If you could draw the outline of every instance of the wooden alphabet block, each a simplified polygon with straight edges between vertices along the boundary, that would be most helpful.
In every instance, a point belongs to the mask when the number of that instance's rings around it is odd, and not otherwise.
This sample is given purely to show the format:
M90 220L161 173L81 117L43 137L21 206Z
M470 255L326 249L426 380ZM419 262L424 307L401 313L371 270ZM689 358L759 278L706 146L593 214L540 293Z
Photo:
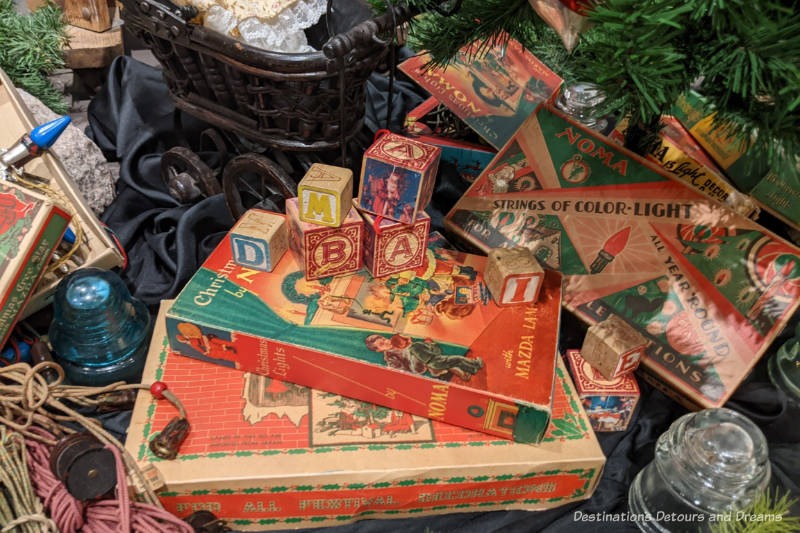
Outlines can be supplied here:
M441 148L388 132L378 139L364 154L358 200L358 209L406 224L411 224L430 202L432 195L441 154Z
M615 315L611 315L603 321L590 327L587 332L581 351L582 356L607 379L613 379L619 376L633 372L637 368L648 342L646 338L625 321Z
M581 352L574 350L568 350L567 356L576 388L590 423L595 431L624 431L628 426L640 395L639 387L633 373L617 377L612 380L607 380L581 356Z
M484 274L484 280L496 304L500 306L505 306L535 302L538 297L544 275L544 271L529 249L522 247L514 248L495 248L490 251Z
M347 216L352 207L353 187L353 175L351 170L345 168L315 163L310 168L298 185L299 212L300 220L315 224L332 227L339 227Z
M305 277L309 280L352 273L362 268L362 244L364 224L357 211L352 207L339 227L328 227L301 221L298 198L293 198L286 201L290 237L289 246L303 267Z
M282 215L256 209L250 209L237 222L229 234L234 262L243 267L269 272L273 270L288 249L288 233L285 219Z
M406 225L389 219L379 219L368 213L362 213L365 222L363 252L364 264L375 278L386 276L409 270L419 268L424 262L427 247L427 241L430 225L430 217L422 210L418 215L414 224Z

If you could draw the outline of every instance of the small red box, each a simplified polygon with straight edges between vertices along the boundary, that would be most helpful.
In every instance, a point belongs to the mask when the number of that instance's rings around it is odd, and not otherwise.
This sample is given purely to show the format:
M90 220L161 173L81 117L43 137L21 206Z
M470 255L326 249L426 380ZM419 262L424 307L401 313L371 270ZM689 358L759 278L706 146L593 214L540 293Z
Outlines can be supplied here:
M295 255L302 266L305 278L311 280L353 273L362 268L362 241L364 237L364 223L356 210L352 207L340 227L328 227L302 221L299 216L299 207L297 197L286 200L286 209L289 226L289 248Z
M364 154L357 206L362 210L406 224L412 223L430 202L432 195L441 154L441 148L410 139L393 133L387 133L378 139Z
M392 275L401 272L418 268L424 263L430 226L430 218L424 211L420 211L414 224L405 225L389 219L380 219L376 226L377 218L368 213L362 213L364 220L363 263L375 278Z
M585 360L581 356L579 350L567 350L567 357L577 391L587 415L594 430L603 432L612 431L622 431L626 430L639 399L640 391L636 380L633 374L628 374L609 380L605 378Z

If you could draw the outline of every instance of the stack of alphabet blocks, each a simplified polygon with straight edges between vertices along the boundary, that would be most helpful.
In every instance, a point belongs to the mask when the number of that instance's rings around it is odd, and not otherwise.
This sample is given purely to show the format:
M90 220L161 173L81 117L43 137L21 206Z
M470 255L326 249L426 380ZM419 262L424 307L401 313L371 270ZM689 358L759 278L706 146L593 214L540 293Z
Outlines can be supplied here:
M592 425L595 431L625 431L631 419L640 395L639 387L633 374L640 361L648 344L647 339L626 322L614 314L589 328L580 351L571 350L566 353L579 395Z
M241 265L271 272L287 248L291 250L303 268L305 278L311 280L351 274L366 266L375 278L419 268L424 263L431 220L424 210L430 202L442 149L387 132L365 152L358 198L353 198L353 174L349 169L321 164L313 164L298 185L298 196L286 201L286 217L257 210L248 211L237 223L230 236L235 262Z

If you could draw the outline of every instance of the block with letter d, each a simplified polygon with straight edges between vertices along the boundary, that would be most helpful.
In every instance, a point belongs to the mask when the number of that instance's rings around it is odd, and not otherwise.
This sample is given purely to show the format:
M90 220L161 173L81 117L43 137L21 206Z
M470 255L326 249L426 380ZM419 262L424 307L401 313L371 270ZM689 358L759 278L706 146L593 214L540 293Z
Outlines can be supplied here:
M353 175L351 170L345 168L315 163L309 169L298 185L299 213L300 221L331 227L339 227L347 217L351 207L353 188Z
M401 272L418 268L424 263L430 227L430 218L424 211L420 211L414 223L409 225L362 212L365 223L364 234L364 264L370 272L376 278L395 274Z
M233 227L229 234L234 262L243 267L264 271L272 271L288 248L288 234L285 219L282 215L256 209L251 209L244 214Z
M298 197L286 200L286 209L289 227L289 247L303 267L305 279L312 280L333 276L349 274L362 268L362 254L363 222L357 211L351 207L350 211L344 219L339 227L327 227L303 221L300 217L300 209Z
M632 372L636 369L649 343L645 337L619 316L611 314L604 320L588 328L581 350L583 358L602 375L607 379L613 379Z
M489 252L484 275L484 280L496 304L502 306L533 303L537 300L544 275L544 271L528 248L520 247L513 248L495 248Z

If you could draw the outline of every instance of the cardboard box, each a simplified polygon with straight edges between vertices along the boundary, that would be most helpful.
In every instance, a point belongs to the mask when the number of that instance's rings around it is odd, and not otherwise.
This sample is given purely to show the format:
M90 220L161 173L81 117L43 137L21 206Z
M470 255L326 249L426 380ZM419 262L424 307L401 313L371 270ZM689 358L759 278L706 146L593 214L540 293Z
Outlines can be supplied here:
M498 37L492 46L474 43L463 48L446 69L425 67L430 57L426 54L414 55L398 67L450 109L495 149L502 148L528 116L542 101L553 102L563 80L537 59L516 40Z
M365 269L351 275L308 281L292 254L286 254L272 273L239 268L232 260L228 242L222 242L184 288L166 315L171 348L177 353L308 386L522 442L538 442L543 438L550 412L560 313L561 274L548 272L537 304L500 308L493 303L481 278L486 257L429 248L421 268L375 279Z
M707 196L723 203L738 213L749 218L757 219L760 209L750 197L738 191L727 180L722 173L694 139L674 117L665 116L661 118L663 126L647 148L646 158L655 163L686 184ZM621 121L610 136L623 145L624 139L622 133L627 127L627 121Z
M758 158L747 149L746 143L726 135L722 129L711 131L715 113L708 114L704 108L705 99L697 92L689 92L681 97L673 108L673 114L726 173L731 180L743 191L749 195L759 206L793 227L800 229L800 159L800 154L785 157L780 168L770 168L766 161Z
M155 465L167 485L159 495L167 510L183 518L200 509L210 510L239 531L340 525L363 519L384 519L473 511L548 509L592 496L606 462L562 362L557 363L552 419L542 443L534 446L494 439L484 434L279 381L174 355L169 350L164 327L164 305L156 326L142 381L163 380L185 405L192 428L175 461L164 461L153 456L147 444L177 412L168 402L154 400L147 391L139 392L125 446L141 465Z
M359 190L357 201L359 209L406 224L412 223L431 201L441 154L439 147L391 133L386 133L376 140L364 153Z
M567 358L577 391L584 409L593 429L598 432L617 431L625 431L631 420L640 396L640 390L633 374L627 374L608 380L586 361L578 350L567 350Z
M449 162L455 166L463 179L472 183L495 156L497 151L491 147L473 143L446 136L428 126L426 122L426 115L441 104L435 97L430 97L407 114L405 121L405 126L407 134L422 142L440 147L442 151L441 160Z
M79 191L59 160L52 153L46 152L25 165L24 170L34 175L51 180L48 185L59 193L68 205L64 206L73 217L73 224L79 222L84 232L84 242L76 253L82 262L80 266L71 261L65 263L70 273L79 268L91 267L109 269L122 266L124 261L121 253L109 235L92 211L85 203ZM0 122L3 126L0 130L0 147L9 147L21 138L23 134L30 131L37 126L30 112L24 104L7 76L0 69ZM19 318L24 318L49 304L59 282L66 274L58 272L47 272L38 284Z
M0 348L5 344L24 307L30 299L33 289L43 274L53 252L60 242L70 220L70 215L46 197L8 182L0 180Z
M564 306L591 325L615 313L651 341L641 364L691 403L706 407L722 407L800 305L800 250L747 218L692 189L662 169L573 122L552 107L542 106L528 120L444 219L452 235L485 252L496 247L529 246L542 264L565 273ZM523 191L498 186L494 175L513 165L532 183Z

